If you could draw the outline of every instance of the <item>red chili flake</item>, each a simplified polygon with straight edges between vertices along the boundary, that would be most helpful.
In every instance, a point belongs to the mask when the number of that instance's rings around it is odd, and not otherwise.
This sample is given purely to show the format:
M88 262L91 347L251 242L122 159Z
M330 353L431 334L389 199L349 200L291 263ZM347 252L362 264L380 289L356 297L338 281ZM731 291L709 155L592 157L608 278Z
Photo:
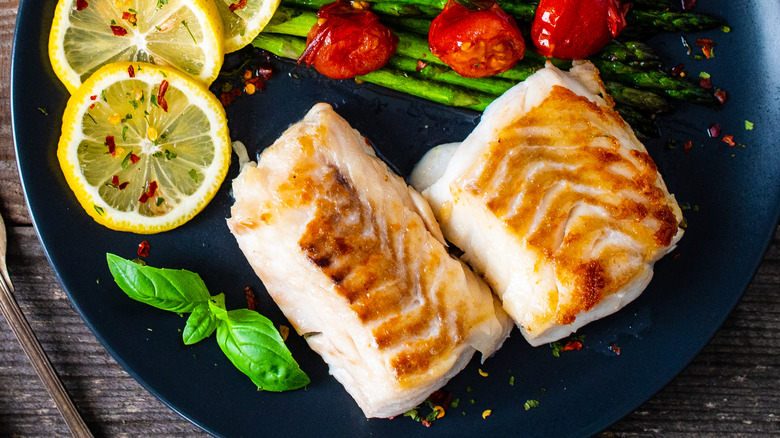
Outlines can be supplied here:
M713 87L711 79L711 78L706 77L708 78L701 78L700 81L700 86L703 88L708 89L712 89Z
M733 139L733 135L724 135L724 138L723 136L722 141L728 144L730 145L728 146L735 146L736 144Z
M727 94L726 91L722 90L717 90L714 94L714 95L716 99L720 104L724 104L727 98Z
M94 103L90 105L89 108L90 109L94 109L96 105L95 103Z
M91 95L90 98L90 100L95 101L97 99L97 95Z
M138 256L143 257L147 257L149 254L150 245L148 241L144 240L138 245L137 252Z
M257 90L264 91L265 89L265 84L262 80L261 78L256 77L246 81L247 84L251 84L254 85Z
M264 80L268 80L273 76L273 72L272 69L263 67L259 67L256 71L256 75Z
M707 59L712 58L712 49L715 45L713 40L705 38L698 38L695 43L696 46L701 47L704 54Z
M688 11L693 8L696 2L696 0L681 0L681 6L684 11Z
M77 11L81 11L87 8L88 6L88 4L86 0L77 0L76 3L76 9Z
M114 136L109 135L107 136L106 137L105 143L108 147L108 150L112 157L116 157L116 146Z
M114 35L119 37L124 36L128 33L126 29L125 30L122 26L114 25L110 25L110 27Z
M157 98L157 102L160 107L166 112L168 111L168 106L167 102L164 97L167 90L169 84L167 80L163 79L158 89Z
M280 325L278 328L279 333L283 341L285 341L289 338L290 329L288 326L284 325Z
M229 105L242 93L240 89L233 89L232 91L226 92L220 94L220 101L224 107Z
M119 179L118 175L113 175L112 180L112 185L117 186L119 186Z
M618 356L621 354L621 349L613 343L614 344L610 344L609 349L616 353Z
M129 181L125 181L127 182L124 182L119 185L119 189L122 190L123 190L129 185Z
M139 202L141 203L145 203L148 201L149 197L146 192L145 192L141 194L141 195L138 199Z
M155 181L151 181L147 192L148 197L150 198L154 196L158 186L158 183Z
M675 77L684 77L684 64L678 64L671 69L671 75Z
M247 4L247 0L240 0L239 2L231 4L229 7L230 12L234 12L238 9L243 9Z
M580 341L570 341L566 343L564 347L561 351L567 351L580 350L584 347Z
M680 257L680 253L676 253L672 258L672 260L676 260Z
M262 79L258 77L252 77L245 79L244 83L250 83L254 85L260 84L262 83Z
M256 311L258 302L257 301L256 297L253 290L249 286L245 287L245 296L247 304L247 307L249 310Z
M721 127L719 124L715 123L708 128L708 134L711 138L715 138L720 137L721 133Z
M123 12L122 15L122 19L126 20L129 24L136 25L137 23L137 16L135 13L127 12Z
M442 390L444 389L439 389L430 395L429 398L434 406L440 406L445 409L445 410L449 408L451 404L452 394L450 391Z
M134 78L135 76L134 66L130 65L127 70L130 78Z
M422 425L426 427L431 427L432 423L426 419L422 419L421 422Z
M132 164L136 164L140 159L140 157L132 153L131 153L130 157L130 161Z
M684 153L687 154L689 153L692 147L692 141L688 140L690 141L685 142L684 145Z
M417 63L416 67L416 71L420 71L427 67L428 64L422 61L423 60L418 60Z

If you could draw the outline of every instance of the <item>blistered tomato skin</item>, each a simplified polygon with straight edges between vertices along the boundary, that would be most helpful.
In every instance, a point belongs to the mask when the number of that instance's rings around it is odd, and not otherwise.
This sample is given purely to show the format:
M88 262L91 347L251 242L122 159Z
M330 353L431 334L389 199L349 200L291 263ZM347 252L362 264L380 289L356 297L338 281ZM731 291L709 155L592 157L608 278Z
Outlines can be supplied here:
M468 8L452 0L448 0L444 9L432 22L429 32L429 43L431 52L461 75L473 78L491 76L505 71L512 67L524 56L525 44L521 33L513 17L504 12L493 0L479 0L472 3L473 8Z
M398 39L389 29L380 23L378 17L370 11L356 8L345 0L324 5L318 12L318 23L308 32L307 47L297 62L304 63L308 66L312 66L323 75L332 79L346 79L366 74L384 66L396 51Z
M630 3L622 4L620 0L540 0L531 29L531 37L538 52L544 56L565 59L582 59L596 53L621 32L626 26L626 15L630 9Z

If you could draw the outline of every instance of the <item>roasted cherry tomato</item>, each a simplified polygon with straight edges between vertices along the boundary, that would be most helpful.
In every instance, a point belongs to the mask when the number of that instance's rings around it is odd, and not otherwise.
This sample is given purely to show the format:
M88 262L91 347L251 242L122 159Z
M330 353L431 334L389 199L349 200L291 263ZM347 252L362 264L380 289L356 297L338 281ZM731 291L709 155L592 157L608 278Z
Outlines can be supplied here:
M505 71L512 67L524 56L525 44L521 33L514 19L500 8L494 0L478 0L470 2L469 8L453 0L448 0L444 9L432 22L429 32L429 43L431 52L461 75L467 77L482 77L494 75Z
M624 4L619 0L540 0L531 29L531 35L538 52L544 56L565 59L582 59L599 51L626 27L626 16L631 6L630 2Z
M380 23L378 17L370 11L354 7L347 1L342 0L324 5L318 12L319 21L308 33L307 47L297 62L309 66L313 65L318 72L332 79L346 79L365 74L384 66L396 51L398 39L388 28Z

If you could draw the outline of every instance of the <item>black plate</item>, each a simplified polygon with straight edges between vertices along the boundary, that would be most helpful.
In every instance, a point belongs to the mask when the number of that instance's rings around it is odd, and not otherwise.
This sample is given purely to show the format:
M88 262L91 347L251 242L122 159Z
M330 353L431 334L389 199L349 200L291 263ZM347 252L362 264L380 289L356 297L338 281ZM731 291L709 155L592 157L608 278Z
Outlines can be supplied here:
M684 61L690 73L709 72L715 85L729 91L729 102L719 111L682 104L673 117L662 120L664 138L677 140L677 149L666 148L662 140L647 143L670 189L682 204L693 207L685 212L689 227L676 253L658 262L654 281L641 297L618 313L583 328L586 349L553 357L549 347L530 348L516 330L503 348L481 368L490 376L480 377L477 358L446 387L461 404L428 430L407 418L367 421L340 385L328 375L326 365L295 335L287 343L313 382L306 390L278 394L260 392L225 359L212 338L189 348L180 342L184 319L130 300L113 284L104 260L107 250L132 258L139 242L147 238L151 245L150 265L198 271L213 293L226 292L229 308L244 307L243 289L249 285L259 292L260 311L279 324L285 319L266 295L224 224L231 204L228 180L208 207L192 221L174 231L148 237L111 231L94 223L77 204L58 167L55 152L67 93L50 68L45 45L56 1L24 0L19 7L12 72L12 112L18 164L33 220L47 254L73 304L101 342L126 370L168 405L211 433L228 436L372 436L376 437L465 435L584 436L595 433L636 408L672 379L710 339L747 287L775 228L780 210L780 158L776 127L780 117L780 38L775 28L780 21L780 2L709 1L700 5L699 11L729 18L732 32L713 31L698 35L716 39L715 59L695 61L686 56L678 34L653 39L652 44L672 65ZM232 139L244 141L252 154L270 144L288 125L300 119L315 101L328 102L376 145L381 155L404 176L427 149L441 142L461 140L473 127L479 115L406 98L371 86L321 80L310 72L283 64L265 92L242 98L228 108ZM732 147L705 134L708 126L716 121L744 147ZM539 407L526 411L523 406L527 399L539 400ZM681 145L693 139L693 149L686 156ZM622 348L619 357L608 349L611 342ZM745 130L744 120L755 123L755 130ZM492 408L492 415L484 420L481 413ZM238 174L234 163L228 177Z

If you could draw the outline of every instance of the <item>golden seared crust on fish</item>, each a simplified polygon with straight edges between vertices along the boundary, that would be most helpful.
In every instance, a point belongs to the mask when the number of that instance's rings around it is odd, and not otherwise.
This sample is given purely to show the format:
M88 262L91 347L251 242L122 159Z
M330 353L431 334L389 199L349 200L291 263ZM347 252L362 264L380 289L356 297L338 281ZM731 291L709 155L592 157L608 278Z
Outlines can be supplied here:
M441 223L445 236L465 252L464 259L483 274L531 343L537 345L564 337L588 322L614 312L640 294L650 280L653 263L669 251L681 236L681 212L675 200L668 192L650 156L628 126L612 108L612 102L604 92L596 70L590 63L577 63L569 74L549 66L505 94L488 108L476 130L453 152L441 177L423 192ZM438 167L423 162L420 169ZM413 180L432 180L415 174Z
M368 417L389 417L413 408L465 366L476 349L486 357L499 347L513 325L485 284L461 262L449 256L437 225L426 202L378 159L363 138L327 105L317 104L301 122L293 126L263 154L256 168L248 165L234 182L235 203L228 223L245 255L270 293L299 333L305 334L311 347L325 358L331 372L353 396Z

